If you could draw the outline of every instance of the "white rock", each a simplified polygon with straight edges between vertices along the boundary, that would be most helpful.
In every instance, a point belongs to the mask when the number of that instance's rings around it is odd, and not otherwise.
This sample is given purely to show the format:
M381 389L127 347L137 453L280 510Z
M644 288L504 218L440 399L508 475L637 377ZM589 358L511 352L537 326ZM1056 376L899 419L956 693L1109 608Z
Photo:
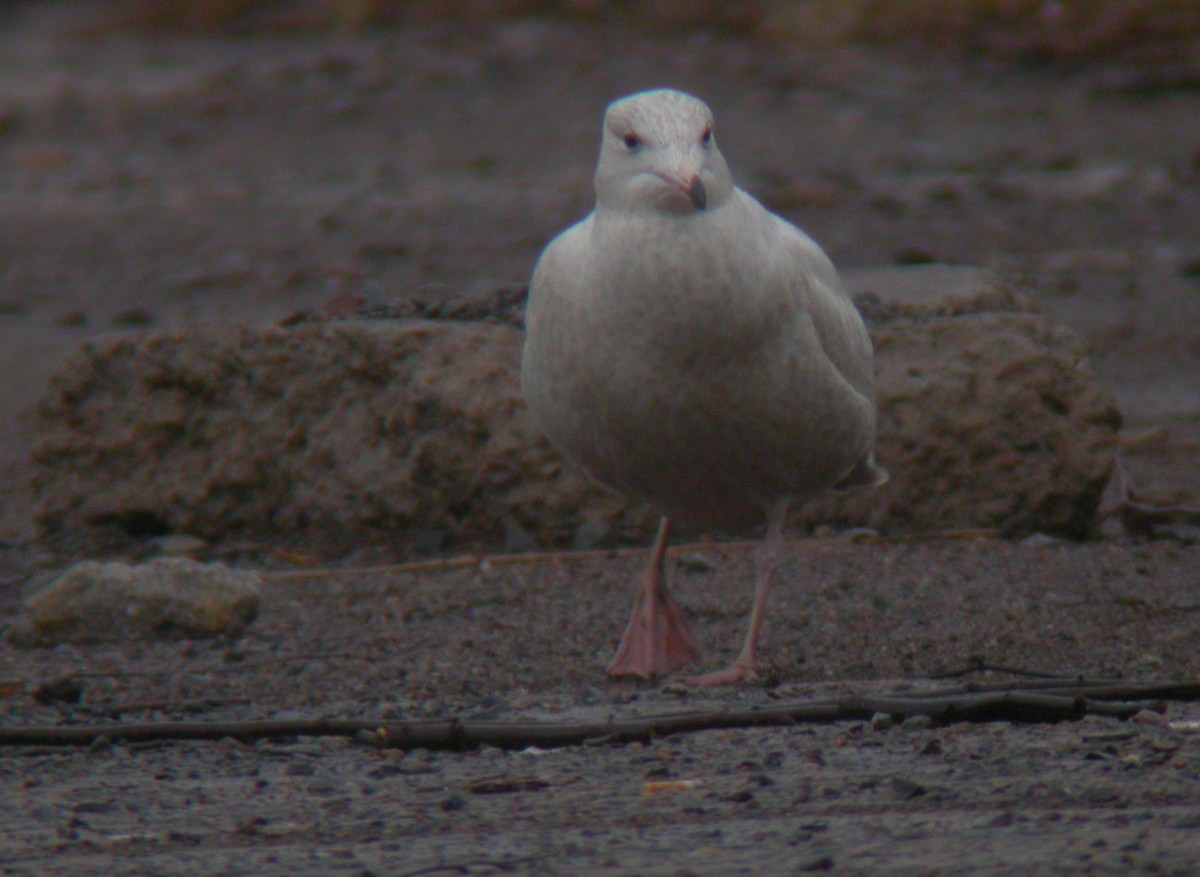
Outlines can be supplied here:
M66 642L79 643L167 637L206 637L241 628L251 622L258 610L261 579L257 573L235 570L222 564L203 564L184 558L161 558L141 564L87 561L74 565L29 596L9 633L13 643L22 646L43 646Z

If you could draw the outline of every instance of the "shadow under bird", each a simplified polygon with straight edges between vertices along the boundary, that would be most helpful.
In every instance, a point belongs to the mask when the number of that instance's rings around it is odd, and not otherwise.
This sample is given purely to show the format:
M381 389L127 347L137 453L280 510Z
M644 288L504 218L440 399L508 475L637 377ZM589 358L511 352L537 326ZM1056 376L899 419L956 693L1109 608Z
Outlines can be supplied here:
M649 676L674 672L695 660L695 642L683 612L666 585L664 562L672 519L707 528L729 529L766 524L766 537L755 553L757 589L742 652L729 668L686 680L693 685L714 685L753 679L763 616L783 545L782 530L788 510L827 489L883 483L887 474L874 463L875 411L872 349L867 330L828 258L810 238L737 187L715 141L712 111L695 97L666 89L636 94L610 104L604 118L593 213L552 240L536 263L527 307L521 383L533 420L563 454L602 483L655 504L664 514L635 608L608 672L614 676Z

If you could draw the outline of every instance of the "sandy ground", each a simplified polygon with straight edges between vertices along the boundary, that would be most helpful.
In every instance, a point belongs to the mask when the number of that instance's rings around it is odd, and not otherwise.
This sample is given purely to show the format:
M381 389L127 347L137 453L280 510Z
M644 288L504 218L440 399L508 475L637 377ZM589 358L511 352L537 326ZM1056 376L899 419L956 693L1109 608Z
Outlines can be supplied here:
M348 739L303 737L266 742L98 744L73 750L28 745L0 751L0 789L14 808L0 832L9 874L398 873L700 874L757 873L1192 873L1200 836L1200 704L1176 703L1156 722L1094 718L1060 724L902 725L883 730L863 721L769 729L707 731L643 744L461 753L380 749ZM856 692L898 692L959 683L920 680L967 667L973 658L1043 671L1196 679L1197 549L1176 546L1017 545L989 540L943 540L884 548L829 538L792 548L768 627L764 684L709 692L607 681L604 676L641 558L629 556L447 571L269 577L259 619L242 635L221 640L135 643L8 652L5 675L35 684L71 677L84 689L80 703L36 703L27 696L0 700L0 725L308 717L368 718L392 722L453 715L468 719L598 720L699 709L750 707ZM699 547L684 551L675 582L701 637L706 667L732 659L749 603L750 559L746 551ZM684 783L654 795L652 783Z
M36 428L31 411L47 378L81 341L100 333L215 319L268 320L350 299L435 298L523 281L548 237L587 212L599 115L610 98L663 83L700 93L716 109L721 146L740 183L813 235L845 268L928 259L989 266L1031 277L1053 312L1086 337L1127 418L1125 467L1144 500L1196 506L1200 494L1200 93L1176 72L1099 63L1041 68L853 49L804 54L701 33L651 37L617 28L543 21L320 37L82 39L71 35L72 5L25 5L0 16L0 543L0 626L15 612L31 570L69 560L35 541L24 478ZM10 749L0 752L0 798L18 805L0 832L0 874L659 873L1191 873L1200 851L1200 739L1195 705L1171 704L1165 723L998 724L880 730L861 724L696 734L643 745L535 753L401 754L339 740ZM754 704L836 690L899 686L966 665L973 656L1050 673L1196 679L1200 556L1194 527L1148 543L1111 525L1089 544L979 540L857 544L835 539L794 544L769 624L764 685L705 694L606 682L602 671L625 617L636 556L421 573L366 573L269 579L261 618L239 638L20 651L0 640L3 724L296 715L544 717ZM675 574L712 668L732 656L749 600L749 561L741 551L704 548ZM64 675L84 684L79 704L38 704L32 692ZM701 781L677 794L644 795L644 783L665 778Z

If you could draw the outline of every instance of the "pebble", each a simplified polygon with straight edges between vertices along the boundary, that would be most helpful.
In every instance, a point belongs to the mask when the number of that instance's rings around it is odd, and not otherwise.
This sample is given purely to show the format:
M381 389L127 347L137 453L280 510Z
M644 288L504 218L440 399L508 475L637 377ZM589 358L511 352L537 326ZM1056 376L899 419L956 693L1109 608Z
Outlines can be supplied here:
M901 726L902 730L907 731L923 731L932 729L934 726L934 721L932 717L927 715L913 715L905 718Z
M1158 712L1147 709L1143 709L1132 716L1131 721L1138 724L1145 725L1153 725L1164 726L1168 724L1166 716Z
M1030 535L1021 540L1019 544L1024 548L1036 548L1057 547L1065 544L1065 540L1041 532L1037 532Z

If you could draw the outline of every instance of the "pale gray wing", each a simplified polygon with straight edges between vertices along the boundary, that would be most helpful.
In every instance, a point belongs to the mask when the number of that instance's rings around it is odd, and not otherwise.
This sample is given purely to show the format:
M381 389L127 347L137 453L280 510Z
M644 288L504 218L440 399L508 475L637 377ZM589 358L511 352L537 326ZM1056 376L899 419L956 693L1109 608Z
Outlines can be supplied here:
M874 401L874 381L872 345L863 320L843 286L831 261L814 241L794 226L775 216L782 245L780 249L782 262L775 269L799 280L799 291L804 309L811 320L824 353L851 387L869 400Z
M810 320L823 352L846 382L869 403L873 413L875 401L874 361L872 345L863 319L843 286L831 261L813 240L798 229L780 218L775 217L782 242L783 262L777 269L800 279L799 290L804 310ZM835 489L884 484L888 479L888 472L875 462L873 454L873 415L871 448L838 482Z

